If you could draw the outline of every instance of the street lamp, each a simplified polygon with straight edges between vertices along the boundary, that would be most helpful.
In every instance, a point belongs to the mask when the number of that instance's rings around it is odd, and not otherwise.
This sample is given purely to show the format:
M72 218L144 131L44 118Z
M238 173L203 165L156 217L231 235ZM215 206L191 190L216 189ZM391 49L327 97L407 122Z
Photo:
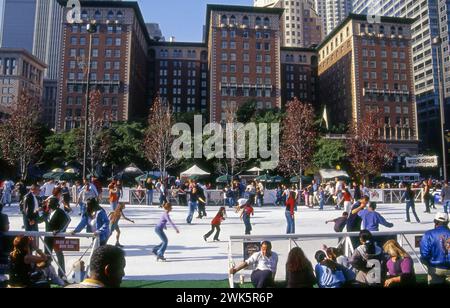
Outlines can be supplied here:
M442 149L442 153L443 173L444 181L447 181L448 177L447 176L447 153L446 149L445 130L445 123L444 100L444 95L442 87L441 72L440 65L441 67L442 55L441 50L442 46L441 45L442 41L440 37L434 37L432 40L432 44L436 47L437 51L438 58L437 69L438 74L439 94L440 111L441 133Z
M97 28L96 21L92 21L87 24L87 31L89 34L89 45L88 58L87 71L86 94L85 119L84 136L84 142L83 165L83 178L86 178L87 174L87 164L88 142L88 136L89 114L89 110L90 82L91 64L92 42L92 34L97 32Z

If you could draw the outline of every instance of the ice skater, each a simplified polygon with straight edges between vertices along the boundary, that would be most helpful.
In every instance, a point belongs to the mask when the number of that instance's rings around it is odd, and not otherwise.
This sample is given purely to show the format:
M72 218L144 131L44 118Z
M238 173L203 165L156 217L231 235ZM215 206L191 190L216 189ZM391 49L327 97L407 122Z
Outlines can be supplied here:
M242 210L241 217L242 221L243 220L245 227L245 235L250 235L252 230L251 222L250 221L250 217L254 215L254 210L253 208L255 196L253 194L242 207L241 205Z
M125 205L122 201L115 210L109 214L108 218L110 219L110 228L111 236L115 230L116 232L116 242L115 246L116 246L120 248L124 248L123 247L120 243L120 238L121 232L119 226L119 222L122 217L126 220L134 224L135 222L124 215L123 210L125 209Z
M157 257L157 261L166 261L164 254L167 248L168 243L168 239L166 235L165 234L164 230L167 229L167 223L169 222L174 229L175 229L177 233L180 233L178 228L176 226L172 221L169 215L169 214L172 210L172 205L168 202L166 202L163 206L163 207L165 211L156 227L155 226L155 231L162 241L162 243L154 247L152 251Z
M216 232L214 236L214 241L219 241L220 229L221 222L225 220L226 215L226 211L225 207L221 207L214 219L212 220L211 225L211 229L208 233L203 236L204 240L207 241L207 240L214 232L216 229Z

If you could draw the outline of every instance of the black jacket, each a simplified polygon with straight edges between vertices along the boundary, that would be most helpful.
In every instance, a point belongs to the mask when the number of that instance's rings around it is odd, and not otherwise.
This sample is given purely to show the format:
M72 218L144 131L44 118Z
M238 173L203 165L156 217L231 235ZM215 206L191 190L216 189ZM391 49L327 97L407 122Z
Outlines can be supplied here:
M25 197L24 208L24 213L27 219L33 220L37 219L38 216L36 212L37 210L34 200L33 193L29 192Z
M49 216L49 220L46 223L46 232L55 232L55 231L59 233L64 232L68 225L70 221L70 219L62 209L58 208L57 208L52 216Z

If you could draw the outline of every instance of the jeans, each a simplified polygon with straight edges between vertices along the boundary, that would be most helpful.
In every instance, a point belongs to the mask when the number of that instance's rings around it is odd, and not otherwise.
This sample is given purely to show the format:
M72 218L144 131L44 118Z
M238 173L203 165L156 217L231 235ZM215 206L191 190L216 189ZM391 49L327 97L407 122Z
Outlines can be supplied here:
M450 200L447 200L443 202L444 210L445 213L448 214L448 209L450 205Z
M198 215L200 218L208 216L207 215L206 210L206 206L203 202L199 202L197 203L198 211Z
M326 201L322 198L323 199L320 199L319 205L319 209L322 210L323 210L325 202Z
M159 199L160 206L163 206L164 203L167 202L166 196L165 195L161 193Z
M286 233L289 234L295 234L295 221L290 212L291 211L285 211L285 214L287 222L287 229Z
M410 221L410 217L409 210L412 209L412 212L415 217L416 221L419 222L420 222L420 219L419 219L415 210L415 206L414 202L407 202L406 205L406 213L407 221Z
M162 242L162 243L158 245L153 248L153 252L159 257L164 257L164 254L167 248L168 243L168 239L166 235L165 234L163 229L158 227L155 227L155 231L156 233L160 238Z
M216 229L216 232L214 236L214 240L219 240L220 230L220 225L211 225L211 230L206 234L204 236L206 239L210 237L214 232Z
M84 215L84 214L86 211L86 204L84 202L80 202L79 207L80 205L80 214L83 215Z
M250 235L252 230L252 227L250 221L250 217L249 215L244 213L243 217L243 221L245 226L245 235Z
M186 220L188 224L191 224L193 217L194 214L196 209L197 209L198 205L197 201L189 201L189 212Z
M233 197L229 197L227 198L228 202L228 207L230 208L234 207L236 203Z
M424 196L424 201L426 209L426 212L430 212L430 195L428 194Z
M428 281L429 285L443 285L445 284L450 285L450 270L448 270L436 268L429 266L428 269Z
M273 283L273 274L271 271L267 270L262 271L260 270L256 270L252 272L251 277L252 284L253 284L255 288L266 288L272 285Z
M147 193L146 198L147 196L146 204L149 205L153 205L153 190L147 190Z

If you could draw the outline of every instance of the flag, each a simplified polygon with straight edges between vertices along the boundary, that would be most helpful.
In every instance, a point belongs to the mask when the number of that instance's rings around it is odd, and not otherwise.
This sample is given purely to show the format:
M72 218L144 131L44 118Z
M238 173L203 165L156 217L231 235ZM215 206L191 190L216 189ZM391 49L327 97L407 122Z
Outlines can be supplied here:
M329 130L329 125L327 112L326 105L324 108L323 118L322 118L325 122L327 130L328 128Z

